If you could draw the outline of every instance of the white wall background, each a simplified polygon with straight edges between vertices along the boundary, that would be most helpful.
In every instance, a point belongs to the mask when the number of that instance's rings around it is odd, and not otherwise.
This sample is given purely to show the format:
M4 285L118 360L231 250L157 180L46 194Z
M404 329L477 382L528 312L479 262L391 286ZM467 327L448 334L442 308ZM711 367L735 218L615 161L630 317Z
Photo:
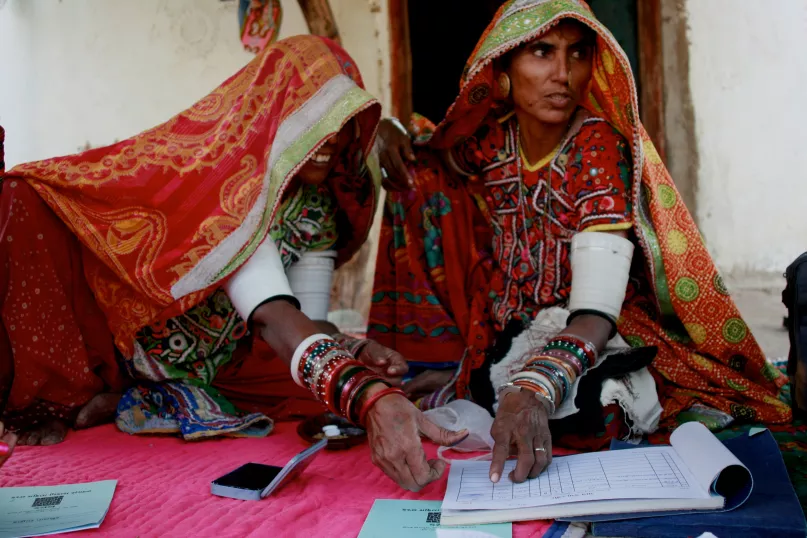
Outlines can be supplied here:
M101 146L159 124L199 99L252 58L242 50L237 34L236 3L217 0L0 0L0 122L6 129L6 165L80 151L85 145ZM807 44L807 0L688 0L691 80L700 163L697 199L699 223L719 266L726 271L781 271L795 256L807 248L807 170L802 159L807 102L803 97L807 81L807 65L802 56ZM389 41L385 0L330 0L345 46L360 66L368 89L389 104ZM284 9L281 37L307 31L296 0L282 0Z
M807 69L804 53L807 48L807 0L688 0L690 51L690 76L700 162L698 185L698 215L700 227L719 266L729 272L781 271L799 254L807 249L807 174L805 140Z
M18 163L77 152L88 144L96 148L128 137L169 119L208 93L250 60L253 56L243 51L238 36L237 1L209 0L0 0L0 123L6 130L6 163L10 167ZM334 12L345 46L359 65L369 92L381 97L388 96L388 38L385 3L374 0L332 0ZM308 32L296 0L281 0L284 10L281 37Z

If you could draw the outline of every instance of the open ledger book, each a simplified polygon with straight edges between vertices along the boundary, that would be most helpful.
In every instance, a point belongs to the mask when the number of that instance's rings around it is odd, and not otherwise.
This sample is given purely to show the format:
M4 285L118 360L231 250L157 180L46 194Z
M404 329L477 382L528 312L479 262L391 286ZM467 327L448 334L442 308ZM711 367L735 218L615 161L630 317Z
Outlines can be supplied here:
M753 482L750 471L701 423L688 423L679 427L671 436L671 446L658 446L557 457L539 477L520 484L513 483L508 476L515 464L515 460L508 460L502 479L496 485L489 481L490 461L454 461L451 466L442 514L442 525L465 525L541 519L554 519L606 514L635 514L697 510L726 510L735 508L745 502L752 490Z

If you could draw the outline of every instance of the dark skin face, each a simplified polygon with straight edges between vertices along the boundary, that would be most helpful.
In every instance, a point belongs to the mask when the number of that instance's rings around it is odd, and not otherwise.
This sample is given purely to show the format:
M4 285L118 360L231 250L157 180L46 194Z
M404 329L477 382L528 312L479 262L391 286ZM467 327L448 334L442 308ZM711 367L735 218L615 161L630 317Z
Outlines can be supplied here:
M356 128L355 122L350 121L342 128L340 132L329 137L325 142L300 170L297 176L303 184L316 185L323 183L327 179L336 163L338 158L347 148L351 142L355 138Z
M511 82L511 97L522 132L522 141L529 156L537 160L553 149L563 135L573 114L586 95L593 69L594 37L582 24L575 21L564 21L530 43L513 52L506 70Z

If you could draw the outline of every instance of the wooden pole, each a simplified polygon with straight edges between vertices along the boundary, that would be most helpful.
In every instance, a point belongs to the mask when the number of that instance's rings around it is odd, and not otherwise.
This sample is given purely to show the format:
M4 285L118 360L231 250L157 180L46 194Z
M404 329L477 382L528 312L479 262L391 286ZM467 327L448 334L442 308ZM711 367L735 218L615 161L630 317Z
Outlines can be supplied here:
M340 44L341 42L336 22L328 0L297 0L300 6L307 23L310 33L314 35L326 37Z
M413 111L412 66L412 60L410 43L409 26L408 0L389 0L390 43L391 51L391 84L392 110L394 115L399 118L407 125Z
M639 53L640 99L641 119L661 158L666 162L666 137L664 116L664 72L662 42L662 32L661 0L637 0L637 22Z

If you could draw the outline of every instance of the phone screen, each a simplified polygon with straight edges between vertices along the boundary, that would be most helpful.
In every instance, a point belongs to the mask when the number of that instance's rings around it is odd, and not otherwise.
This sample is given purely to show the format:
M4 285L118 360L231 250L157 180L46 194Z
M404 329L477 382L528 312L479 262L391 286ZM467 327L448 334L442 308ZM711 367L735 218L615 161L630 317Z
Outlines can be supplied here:
M262 490L268 486L275 478L282 469L281 467L252 463L248 463L229 473L216 480L214 483L221 486L252 490Z

